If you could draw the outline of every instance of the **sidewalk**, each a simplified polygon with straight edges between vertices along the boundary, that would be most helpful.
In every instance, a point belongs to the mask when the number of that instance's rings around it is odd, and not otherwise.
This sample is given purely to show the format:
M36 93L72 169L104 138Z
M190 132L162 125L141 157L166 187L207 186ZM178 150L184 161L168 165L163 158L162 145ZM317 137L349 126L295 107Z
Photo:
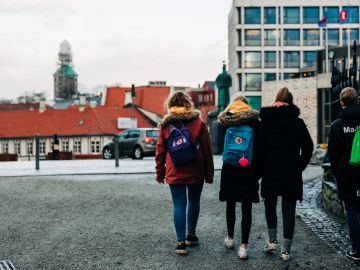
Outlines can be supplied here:
M68 160L40 161L40 169L38 172L35 168L35 161L0 162L0 177L9 176L45 176L54 175L52 176L61 175L89 175L120 174L155 173L155 162L154 157L149 157L142 160L133 160L129 158L119 160L119 167L115 168L115 160ZM215 169L221 169L222 163L222 156L216 155L214 158Z

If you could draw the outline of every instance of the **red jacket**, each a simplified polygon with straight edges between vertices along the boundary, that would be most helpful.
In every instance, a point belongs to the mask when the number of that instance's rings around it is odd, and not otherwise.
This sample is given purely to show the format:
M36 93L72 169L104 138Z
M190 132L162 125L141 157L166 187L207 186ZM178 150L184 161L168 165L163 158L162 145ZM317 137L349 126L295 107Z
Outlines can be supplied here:
M185 127L189 128L190 138L194 143L199 142L200 146L199 155L198 159L188 164L183 165L177 168L174 167L170 156L167 151L166 142L169 135L169 124L174 117L171 115L167 115L160 124L161 124L161 129L156 148L156 156L155 154L156 165L157 181L162 182L165 178L165 183L170 184L192 184L204 180L208 183L212 183L213 181L214 170L213 157L210 138L206 125L199 117L199 113L195 111L190 111L192 112L175 117L181 120Z

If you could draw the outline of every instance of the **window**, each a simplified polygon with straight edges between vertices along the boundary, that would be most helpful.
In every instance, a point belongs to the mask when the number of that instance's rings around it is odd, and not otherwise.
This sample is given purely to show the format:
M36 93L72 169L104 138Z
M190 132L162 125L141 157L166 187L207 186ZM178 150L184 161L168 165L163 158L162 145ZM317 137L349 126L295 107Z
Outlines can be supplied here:
M147 130L146 133L146 137L158 138L160 133L160 131L158 130Z
M303 56L303 66L306 68L314 68L316 67L317 59L317 55L316 51L304 51Z
M245 67L248 68L261 68L261 52L245 52Z
M119 140L123 139L127 139L129 134L129 131L125 130L127 131L124 131L117 135L117 137Z
M284 32L284 46L300 46L300 30L296 29L285 29Z
M260 46L261 44L261 30L256 30L250 29L252 30L245 30L245 45L248 46Z
M265 64L265 68L276 68L276 51L266 51L264 54L265 58L264 56L265 63L263 64Z
M348 21L350 23L359 23L359 7L348 7L348 14L349 18Z
M237 7L238 22L238 24L241 24L241 7Z
M129 134L129 137L133 139L135 138L139 138L140 136L140 131L138 130L131 130ZM199 99L201 96L202 95L199 95Z
M91 141L91 153L99 153L100 151L100 141Z
M323 10L323 17L327 19L327 23L339 23L339 8L337 7L324 7Z
M247 101L248 99L249 104L253 109L260 110L261 108L261 96L246 96Z
M319 8L317 7L304 7L303 10L303 23L306 24L312 24L310 23L317 24L319 21Z
M242 52L240 51L237 52L238 58L238 67L241 68L242 66Z
M69 143L68 139L63 139L62 142L62 151L67 152L69 152Z
M300 52L298 51L285 51L284 54L284 67L287 68L299 68L300 66Z
M328 29L328 45L334 46L338 46L339 44L339 30L337 29ZM323 34L323 39L325 45L326 43L326 29L324 29Z
M81 153L81 139L77 139L75 140L74 141L74 145L73 149L74 153Z
M356 41L356 43L359 44L359 29L350 29L350 45L352 45L354 41L355 39ZM343 46L347 46L348 44L348 29L343 29L342 35L343 41Z
M8 141L2 141L2 153L8 153L9 151L9 145Z
M265 7L264 10L264 24L276 24L276 7Z
M245 24L259 24L261 23L260 8L261 7L245 7L245 12L244 10L245 16Z
M261 91L261 84L262 80L261 75L260 73L248 73L246 74L245 75L245 81L246 79L245 90L248 91Z
M299 7L284 7L284 24L299 24L300 22L300 12Z
M239 89L237 90L242 91L242 74L237 73L239 74L237 74L238 80L238 85Z
M265 73L265 77L264 80L267 81L276 81L276 73Z
M20 155L21 155L21 143L20 141L16 141L14 142L15 154Z
M39 153L42 154L46 154L46 141L44 140L40 140L39 145Z
M33 141L27 141L27 154L29 155L33 155Z
M242 42L241 29L239 29L237 30L238 40L238 46L241 46L242 44Z
M268 30L264 30L264 45L267 46L276 46L276 41L278 36L278 32L277 30L273 30L267 29Z
M300 74L298 73L284 73L284 80L291 79L293 79L300 78Z
M306 29L304 30L303 31L303 45L306 46L318 46L320 45L320 41L319 39L320 35L320 31L317 29Z

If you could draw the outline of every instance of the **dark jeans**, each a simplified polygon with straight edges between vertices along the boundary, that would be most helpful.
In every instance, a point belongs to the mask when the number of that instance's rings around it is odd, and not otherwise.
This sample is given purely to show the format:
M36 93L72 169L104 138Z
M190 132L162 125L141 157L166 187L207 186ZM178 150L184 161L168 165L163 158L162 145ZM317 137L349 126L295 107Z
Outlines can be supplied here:
M242 219L241 223L242 237L242 244L248 244L249 237L251 228L252 218L252 204L251 202L241 203L242 211ZM228 233L228 236L232 238L234 237L234 230L236 218L236 202L232 202L228 201L226 205L226 217Z
M186 240L186 222L187 224L187 229L189 234L195 234L200 208L200 198L204 183L203 181L197 182L199 183L184 185L186 184L177 184L169 185L170 187L173 202L174 210L174 221L177 238L178 242L182 242Z
M283 235L284 239L292 240L294 232L295 224L295 216L296 204L296 200L282 197L282 206L283 228ZM264 202L265 206L265 213L267 224L268 229L277 229L277 215L276 211L277 201L277 196L273 197L267 197Z
M360 251L360 201L352 200L345 200L346 217L348 225L350 239L352 243L352 249L356 251Z

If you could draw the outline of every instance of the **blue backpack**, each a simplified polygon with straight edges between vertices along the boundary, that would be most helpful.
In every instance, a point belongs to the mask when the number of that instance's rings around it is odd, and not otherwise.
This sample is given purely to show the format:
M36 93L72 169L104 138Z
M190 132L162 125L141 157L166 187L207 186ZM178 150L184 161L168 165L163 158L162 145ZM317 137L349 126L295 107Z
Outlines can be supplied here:
M180 166L192 162L198 158L199 148L199 142L195 145L190 139L189 129L187 128L181 123L181 126L178 128L170 124L170 128L169 135L167 141L167 149L173 163L176 168Z
M233 166L240 167L239 160L243 158L247 159L249 165L251 164L253 155L253 130L250 126L246 125L242 125L238 126L235 126L228 128L225 135L223 155L223 162L229 164Z

